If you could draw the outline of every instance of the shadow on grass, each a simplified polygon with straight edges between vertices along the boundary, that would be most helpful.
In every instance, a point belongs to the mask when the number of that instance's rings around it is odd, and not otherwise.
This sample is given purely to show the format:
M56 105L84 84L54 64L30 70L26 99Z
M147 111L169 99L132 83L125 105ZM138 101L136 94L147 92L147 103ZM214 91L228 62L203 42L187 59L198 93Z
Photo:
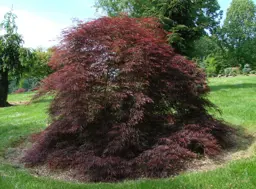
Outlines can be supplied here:
M255 141L256 143L256 137L251 134L249 134L247 130L244 128L240 126L232 126L235 128L235 132L233 137L232 135L232 140L234 140L235 145L229 150L236 152L236 151L247 150Z
M219 85L221 84L215 85L210 85L211 92L212 91L216 91L226 89L239 89L252 88L256 89L256 84L254 83L246 83L244 84L237 84Z
M9 106L5 107L1 107L4 108L8 108L16 106L30 105L33 104L48 103L49 103L53 100L48 98L44 99L32 100L25 101L13 102L11 101Z
M31 103L49 103L54 99L50 98L42 98L44 99L40 99L29 102Z

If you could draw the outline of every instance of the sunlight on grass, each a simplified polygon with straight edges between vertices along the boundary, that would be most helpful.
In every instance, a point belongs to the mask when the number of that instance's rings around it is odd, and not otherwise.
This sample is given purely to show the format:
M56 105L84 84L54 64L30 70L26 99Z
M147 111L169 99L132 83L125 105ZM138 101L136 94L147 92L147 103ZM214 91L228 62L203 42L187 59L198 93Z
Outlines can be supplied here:
M251 132L256 132L256 76L237 76L239 77L225 78L214 78L210 79L210 86L212 90L209 97L211 101L219 107L222 112L222 115L215 114L216 117L224 119L225 121L238 126L242 126L247 129Z
M30 101L32 97L34 94L34 92L25 92L27 93L13 94L8 95L8 101L11 103L15 102L16 103L22 102L26 102Z
M34 103L26 105L17 105L10 107L4 108L0 108L0 154L6 148L21 138L23 138L31 134L31 133L38 132L46 127L47 119L47 107L49 104L49 102L45 102L43 103L37 102L39 103ZM26 95L26 97L23 93L22 97L24 95L26 100L30 100L30 95ZM16 98L19 95L15 95ZM14 101L12 102L18 102L16 101L18 100Z

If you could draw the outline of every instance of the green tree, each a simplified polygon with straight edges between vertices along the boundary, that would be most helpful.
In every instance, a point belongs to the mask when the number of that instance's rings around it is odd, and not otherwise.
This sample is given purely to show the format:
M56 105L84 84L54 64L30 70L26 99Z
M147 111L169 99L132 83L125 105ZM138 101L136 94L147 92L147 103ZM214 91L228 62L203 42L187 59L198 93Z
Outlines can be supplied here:
M190 57L197 58L197 59L201 59L208 56L208 55L212 54L216 54L220 52L221 50L214 36L215 35L210 36L206 35L195 41L193 45L194 45L193 49L190 53Z
M22 69L22 64L20 60L20 49L22 45L23 41L21 36L17 32L17 26L15 22L16 17L17 16L11 12L13 11L9 11L9 12L5 14L3 22L1 24L1 29L2 31L3 29L4 33L0 38L0 58L1 56L0 63L0 107L4 107L10 105L7 101L8 89L9 80L8 79L9 74L18 75L21 73Z
M26 55L25 54L23 62L26 62L26 65L25 65L27 69L26 70L24 73L24 77L27 78L33 78L39 81L40 80L47 76L51 73L51 69L48 65L48 63L52 54L52 50L53 51L51 48L47 49L38 48L36 49L31 49L31 55L28 59Z
M252 0L233 0L229 9L228 9L225 21L220 33L220 38L223 44L222 44L225 49L227 49L227 56L230 66L250 64L251 65L255 64L256 60L256 49L254 48L256 44L256 6Z
M198 39L205 34L207 30L212 33L218 25L222 15L222 11L220 11L220 7L217 0L193 0L195 1L187 0L120 0L96 0L96 7L100 8L107 12L111 16L115 16L123 12L127 13L133 17L144 17L153 16L159 18L164 25L164 29L172 33L169 36L169 43L174 47L181 53L188 56L190 51L193 47L193 42Z
M20 62L21 60L23 66L21 78L20 76L10 74L9 80L10 80L9 88L9 92L13 92L20 88L23 88L27 90L30 90L38 86L39 82L44 78L49 75L52 71L50 67L48 65L52 52L52 48L47 49L39 48L35 49L29 48L20 48Z
M36 48L38 49L32 49L30 50L31 54L31 56L21 56L24 58L23 62L26 62L25 67L26 67L26 71L23 74L22 78L19 83L19 88L23 88L27 90L30 90L38 86L40 81L47 76L52 72L51 68L48 65L48 63L52 54L52 50L51 48L46 50L41 48Z
M204 69L208 77L209 76L215 76L219 74L221 72L227 67L226 63L225 54L226 51L220 47L218 38L214 35L209 36L205 35L198 40L194 42L194 47L192 51L190 53L190 57L193 57L193 59L200 67Z

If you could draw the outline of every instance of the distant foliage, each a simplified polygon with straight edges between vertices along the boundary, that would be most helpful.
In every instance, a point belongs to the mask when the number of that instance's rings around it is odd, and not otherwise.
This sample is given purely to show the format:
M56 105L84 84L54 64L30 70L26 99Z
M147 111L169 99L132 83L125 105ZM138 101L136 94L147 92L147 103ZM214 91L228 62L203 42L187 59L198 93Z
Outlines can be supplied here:
M13 93L17 94L26 92L26 89L22 88L18 89Z
M18 77L15 75L10 75L9 90L10 94L11 93L20 88L24 88L28 91L33 89L36 87L38 87L41 80L49 75L52 71L50 67L49 68L48 63L52 54L52 49L49 49L45 50L41 48L34 49L22 48L20 50L20 58L19 58L22 63L23 67L23 74Z
M243 74L248 75L252 70L249 64L245 64L243 69L242 72Z
M39 82L41 82L36 78L27 78L25 79L21 79L18 86L21 88L23 88L29 91L30 90L34 89L35 87L39 86Z
M219 66L220 68L220 64L217 59L213 56L211 55L207 55L209 56L205 57L201 60L201 64L198 64L203 68L206 73L208 77L212 77L217 76L219 70L220 70Z
M168 37L168 41L180 54L188 56L192 58L191 53L193 50L193 43L201 37L206 34L206 29L209 33L213 33L218 25L222 17L222 12L220 8L219 4L217 0L193 0L195 1L187 0L128 0L95 0L96 7L104 11L110 16L116 16L124 12L133 17L142 17L153 16L159 18L163 24L164 29L169 32Z
M224 72L224 67L223 69L224 63L224 62L220 54L215 53L217 54L210 54L201 58L196 58L198 57L193 58L193 59L197 64L199 67L203 69L207 76L208 77L215 77Z
M50 67L49 68L48 63L51 57L52 53L52 48L46 49L39 48L35 49L32 49L32 57L27 63L28 68L26 73L24 74L26 78L34 79L35 80L39 81L48 76L52 71Z
M252 70L251 72L250 70L250 74L256 74L256 70Z
M213 156L229 145L228 138L229 127L211 117L207 112L207 108L214 107L205 97L209 89L206 83L205 75L194 63L175 53L173 49L166 43L166 33L155 18L130 18L125 16L112 18L105 17L86 23L80 23L76 26L66 31L60 44L54 51L49 65L56 71L45 79L38 93L38 97L48 93L54 93L55 97L50 107L51 125L37 137L36 142L31 150L25 155L24 160L28 166L47 163L50 168L73 168L85 179L92 181L115 181L129 178L150 177L165 177L179 172L190 159L195 158L201 155Z
M256 66L256 48L254 48L256 44L256 6L255 1L251 0L232 0L231 4L228 10L222 27L219 33L219 37L222 48L226 50L226 57L229 62L229 66L234 66L240 64L243 66L246 64L248 64L252 67Z
M229 76L236 76L241 73L240 67L238 66L236 67L229 67L224 69L224 72L223 72L226 77Z

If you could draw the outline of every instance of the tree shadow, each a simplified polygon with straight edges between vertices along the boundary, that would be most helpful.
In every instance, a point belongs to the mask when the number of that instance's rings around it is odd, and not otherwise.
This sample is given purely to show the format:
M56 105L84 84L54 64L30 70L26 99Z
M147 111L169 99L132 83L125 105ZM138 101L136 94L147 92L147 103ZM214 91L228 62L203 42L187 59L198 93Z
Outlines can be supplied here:
M17 106L29 105L34 104L49 103L53 100L51 99L40 99L36 100L32 100L24 101L14 102L10 102L8 106L4 107L0 107L1 108L9 108Z
M254 83L247 83L243 84L228 84L220 85L222 84L214 85L210 85L210 87L211 91L215 91L227 89L239 89L244 88L242 89L248 88L252 88L256 89L256 84Z
M40 99L36 100L33 100L29 103L48 103L49 101L49 103L53 100L51 99Z
M231 140L233 140L235 144L230 150L236 152L236 151L247 150L256 140L255 136L247 131L244 127L238 126L233 126L231 127L235 128L235 132L231 138Z

